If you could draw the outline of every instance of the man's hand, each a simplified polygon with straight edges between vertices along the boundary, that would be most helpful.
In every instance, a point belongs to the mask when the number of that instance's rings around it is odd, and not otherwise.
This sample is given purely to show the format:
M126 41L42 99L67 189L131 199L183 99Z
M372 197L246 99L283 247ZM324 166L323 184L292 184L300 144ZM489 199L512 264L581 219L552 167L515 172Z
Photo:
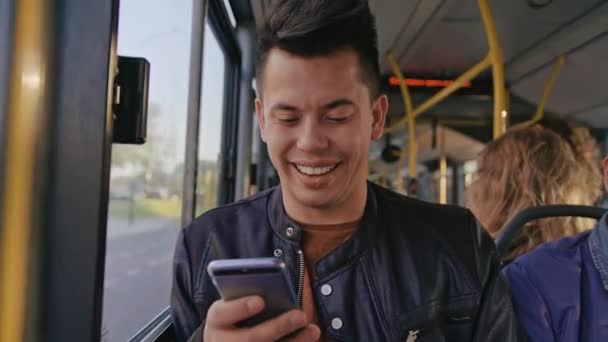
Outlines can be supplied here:
M215 302L209 309L203 335L204 342L230 342L234 341L245 342L266 342L275 341L286 336L295 331L304 328L296 336L291 338L290 341L304 342L317 341L320 336L320 330L315 324L309 324L303 311L293 310L252 327L241 328L236 327L236 323L262 312L265 304L261 297L250 296L229 301L220 300Z

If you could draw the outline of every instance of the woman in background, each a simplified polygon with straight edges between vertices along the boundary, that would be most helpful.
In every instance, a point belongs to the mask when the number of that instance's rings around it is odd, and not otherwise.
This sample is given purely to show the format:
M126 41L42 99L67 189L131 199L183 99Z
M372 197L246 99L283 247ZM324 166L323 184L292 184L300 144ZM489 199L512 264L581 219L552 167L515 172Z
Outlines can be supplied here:
M587 129L556 120L544 120L538 123L515 126L498 139L488 144L478 157L478 170L476 178L467 191L468 204L476 216L494 238L508 221L522 210L533 206L560 204L594 205L601 196L602 180L600 169L599 148ZM533 249L544 242L553 241L564 236L575 235L593 226L593 221L581 218L559 217L542 219L528 223L516 237L507 254L502 257L506 261L511 261Z

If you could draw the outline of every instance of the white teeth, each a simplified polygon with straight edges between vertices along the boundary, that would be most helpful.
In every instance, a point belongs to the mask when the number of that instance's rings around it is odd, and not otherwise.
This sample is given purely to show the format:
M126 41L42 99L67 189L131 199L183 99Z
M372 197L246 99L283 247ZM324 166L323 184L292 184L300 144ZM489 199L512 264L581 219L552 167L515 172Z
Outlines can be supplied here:
M321 175L326 174L330 172L335 168L337 164L334 164L334 165L322 167L314 167L299 165L295 165L299 172L300 172L307 175Z

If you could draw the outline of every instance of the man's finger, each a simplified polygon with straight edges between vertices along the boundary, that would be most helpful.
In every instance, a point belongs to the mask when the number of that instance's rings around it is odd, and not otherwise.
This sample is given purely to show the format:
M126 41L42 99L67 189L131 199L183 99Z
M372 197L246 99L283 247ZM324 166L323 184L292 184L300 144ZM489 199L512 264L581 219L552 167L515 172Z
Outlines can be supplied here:
M277 317L259 324L254 327L247 329L243 334L250 336L249 341L275 341L295 331L304 327L308 324L305 313L299 310L292 310Z
M288 340L290 342L303 342L318 341L321 335L321 332L319 327L313 324L309 324L304 330L299 333L294 337Z
M219 327L229 327L243 320L251 317L261 312L264 307L264 302L262 298L258 296L250 296L228 301L221 300L214 303L209 309L207 317L207 324Z

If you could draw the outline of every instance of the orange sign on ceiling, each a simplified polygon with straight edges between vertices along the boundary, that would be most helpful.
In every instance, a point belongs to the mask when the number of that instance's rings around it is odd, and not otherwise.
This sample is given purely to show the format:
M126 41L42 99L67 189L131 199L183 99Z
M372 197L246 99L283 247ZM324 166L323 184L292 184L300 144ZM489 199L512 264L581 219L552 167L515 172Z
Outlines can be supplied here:
M442 88L447 87L453 84L455 82L452 80L442 80L424 79L406 78L405 80L407 87L421 87L438 88ZM399 80L396 76L389 77L389 84L393 86L399 86ZM473 84L470 81L463 83L462 88L471 88Z

